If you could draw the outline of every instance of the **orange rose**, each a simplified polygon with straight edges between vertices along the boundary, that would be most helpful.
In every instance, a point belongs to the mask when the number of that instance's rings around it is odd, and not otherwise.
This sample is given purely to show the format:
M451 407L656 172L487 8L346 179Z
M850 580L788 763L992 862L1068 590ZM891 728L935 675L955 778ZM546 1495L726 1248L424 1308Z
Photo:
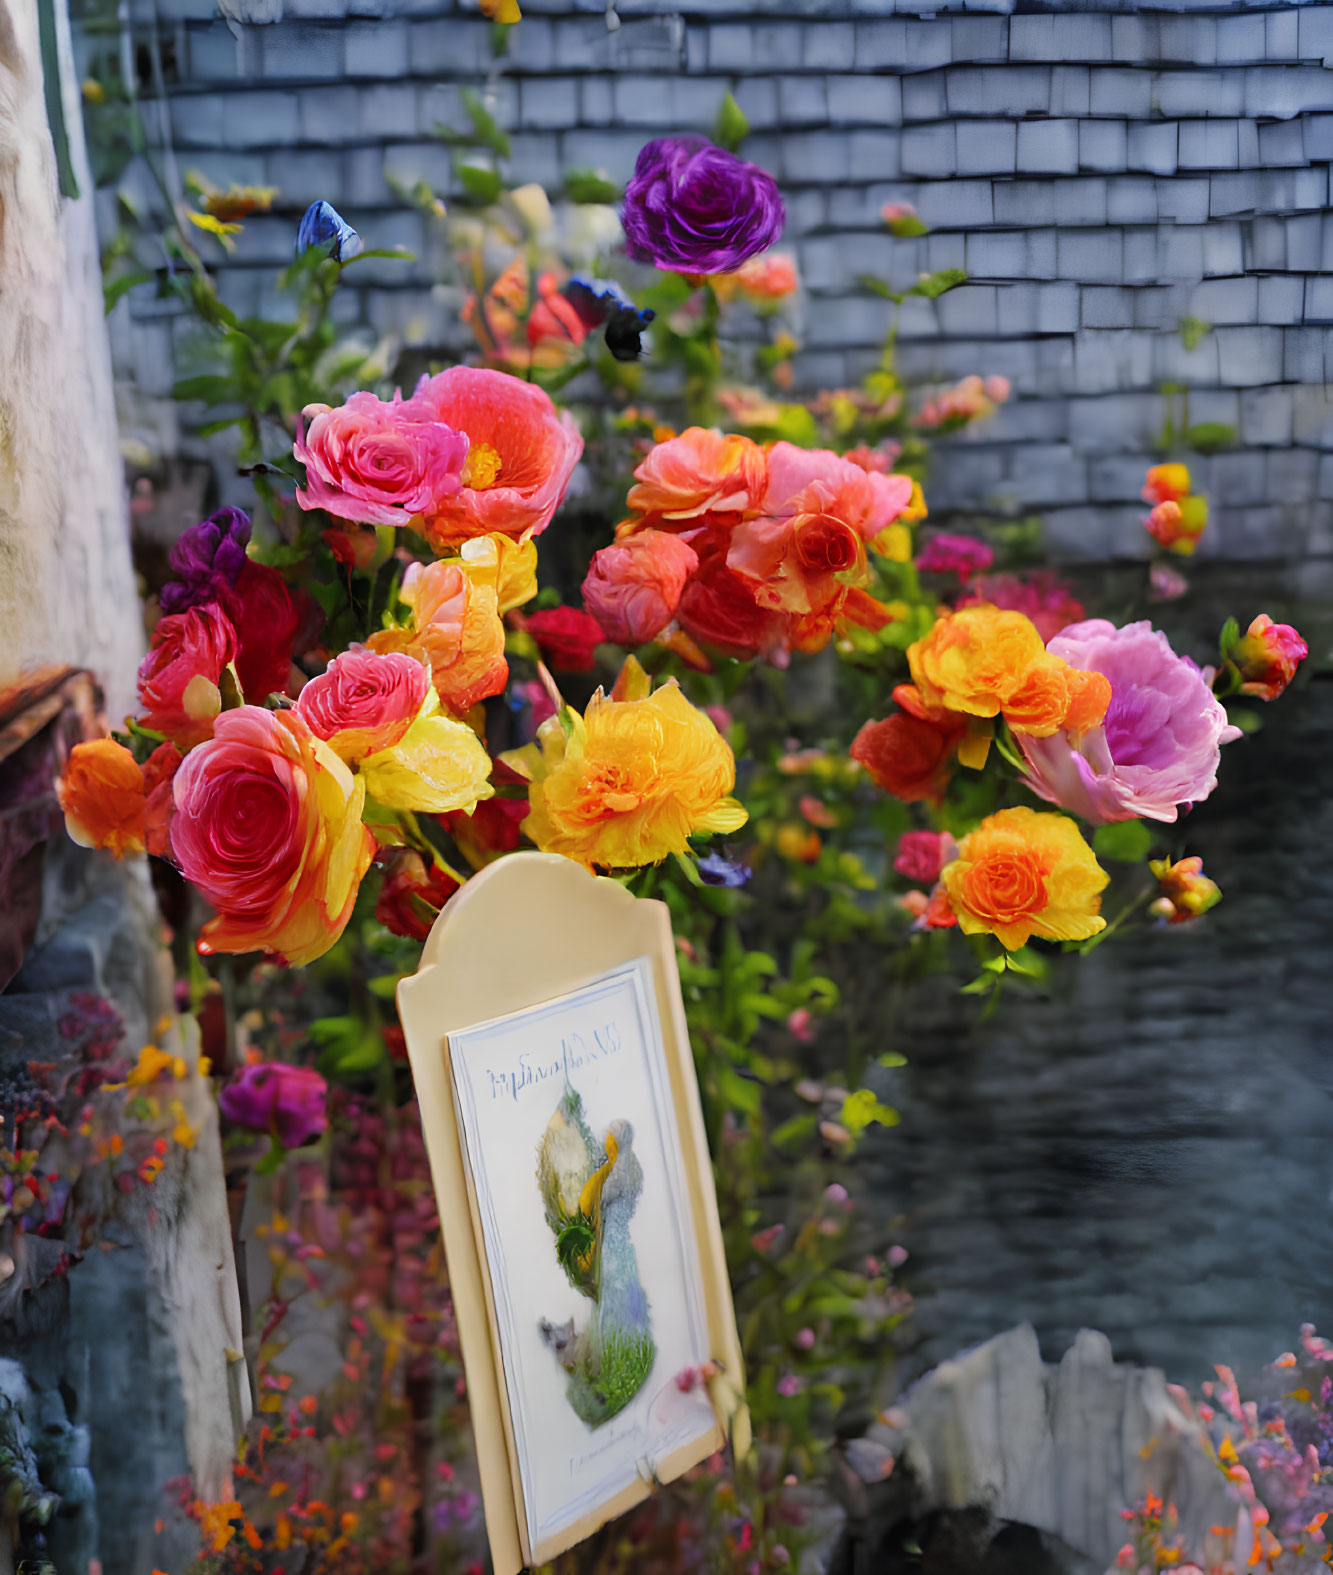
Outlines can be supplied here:
M1003 810L988 817L960 843L958 857L945 867L940 877L961 929L967 934L992 933L1011 951L1024 945L1034 935L1053 940L1084 940L1106 927L1100 915L1100 893L1109 881L1075 823L1068 818L1023 807Z
M129 854L142 854L146 848L146 804L143 772L130 750L109 737L74 745L56 789L70 838L83 847L105 849L121 859Z

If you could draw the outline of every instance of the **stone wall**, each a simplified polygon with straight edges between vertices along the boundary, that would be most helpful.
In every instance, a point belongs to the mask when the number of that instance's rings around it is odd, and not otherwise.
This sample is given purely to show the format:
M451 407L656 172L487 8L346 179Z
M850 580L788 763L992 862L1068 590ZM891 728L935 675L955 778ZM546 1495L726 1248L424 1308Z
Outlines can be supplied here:
M424 177L446 200L457 191L448 147L433 134L437 122L460 124L459 85L476 85L513 139L513 175L554 185L569 168L596 167L622 182L646 137L710 127L724 91L733 89L753 128L743 151L781 179L808 294L798 379L805 388L846 384L868 367L886 330L888 307L856 284L868 272L906 285L923 269L965 267L973 283L903 314L900 361L912 378L950 380L971 371L1007 374L1018 397L937 469L935 507L1045 516L1053 549L1075 559L1141 554L1136 495L1164 417L1163 382L1189 388L1189 421L1234 427L1236 442L1200 466L1217 518L1205 550L1231 557L1321 558L1333 548L1333 410L1323 393L1333 317L1333 219L1326 218L1333 130L1333 5L1059 3L959 0L623 0L533 0L501 60L491 60L491 27L473 7L440 0L226 0L226 22L210 0L135 0L140 33L166 48L168 112L158 129L180 163L220 182L266 182L282 189L275 216L251 223L222 273L225 298L242 310L265 305L274 266L289 255L295 216L314 198L332 199L373 245L401 243L418 253L418 265L365 264L348 315L440 353L457 344L456 299L435 293L440 245L393 186ZM156 302L132 298L112 319L119 373L149 396L170 389L173 327ZM932 230L921 239L893 239L878 220L885 200L912 201ZM171 416L139 405L137 421L171 440ZM1213 326L1187 349L1179 324L1190 317Z

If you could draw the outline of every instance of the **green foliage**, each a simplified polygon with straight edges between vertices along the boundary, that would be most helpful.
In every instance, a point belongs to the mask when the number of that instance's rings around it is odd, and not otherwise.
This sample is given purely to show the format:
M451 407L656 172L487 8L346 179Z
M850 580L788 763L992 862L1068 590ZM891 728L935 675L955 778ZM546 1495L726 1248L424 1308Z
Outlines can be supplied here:
M1148 855L1155 841L1154 833L1139 819L1110 823L1097 828L1092 839L1093 850L1101 858L1126 863L1141 863Z
M461 159L455 159L454 168L463 186L467 199L478 206L487 206L497 201L503 188L503 182L500 173L492 167L465 162Z
M621 194L620 188L601 173L593 170L576 170L566 173L564 184L565 195L572 201L583 204L613 204L619 201Z
M727 91L720 106L713 134L713 140L720 146L734 152L749 133L749 122L731 92Z
M1210 332L1212 325L1201 319L1191 316L1186 316L1179 322L1179 332L1183 348L1190 353L1197 347L1203 336Z
M1184 441L1186 445L1198 452L1206 454L1214 453L1231 445L1236 439L1236 428L1229 424L1217 422L1192 424L1184 433Z

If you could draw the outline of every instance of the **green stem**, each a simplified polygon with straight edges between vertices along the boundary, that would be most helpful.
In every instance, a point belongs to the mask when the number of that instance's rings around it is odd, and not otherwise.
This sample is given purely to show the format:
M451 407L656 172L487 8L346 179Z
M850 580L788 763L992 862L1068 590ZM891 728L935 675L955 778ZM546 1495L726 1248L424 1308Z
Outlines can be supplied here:
M1134 913L1147 904L1157 887L1150 886L1145 888L1121 910L1119 914L1100 932L1086 941L1081 943L1078 948L1080 955L1086 955L1117 931Z

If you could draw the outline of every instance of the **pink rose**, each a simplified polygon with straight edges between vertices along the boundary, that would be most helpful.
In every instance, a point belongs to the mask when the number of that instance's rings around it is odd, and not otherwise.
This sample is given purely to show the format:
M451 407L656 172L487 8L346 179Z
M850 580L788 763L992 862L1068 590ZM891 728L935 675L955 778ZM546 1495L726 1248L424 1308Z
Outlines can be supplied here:
M499 370L455 366L432 377L422 377L412 404L422 403L437 420L467 434L470 443L461 490L444 496L427 515L424 531L437 551L445 551L472 537L497 532L520 540L543 532L561 502L584 444L572 415L558 411L547 393L538 386Z
M468 454L468 437L442 421L432 408L415 399L386 402L365 391L355 393L339 408L314 403L304 410L293 452L307 467L307 485L295 493L302 508L320 510L351 521L385 525L406 525L419 516L432 514L444 500L460 491L462 470Z
M958 607L986 602L1001 609L1022 612L1033 623L1044 642L1048 642L1067 625L1084 620L1085 608L1073 595L1071 588L1043 569L1024 578L1004 573L975 578L957 602Z
M1103 673L1112 685L1112 697L1102 725L1085 733L1077 745L1063 730L1048 738L1017 734L1028 768L1030 786L1041 797L1098 824L1143 817L1174 823L1181 803L1187 807L1208 797L1215 786L1221 745L1241 736L1194 663L1174 653L1166 637L1145 620L1120 628L1096 618L1069 626L1048 643L1048 650L1075 668Z
M609 641L634 647L652 639L672 620L688 577L699 566L697 552L678 536L650 528L605 547L594 555L582 588L585 608L599 623Z
M351 914L360 881L373 856L376 841L360 819L365 786L293 710L275 712L244 705L219 716L211 739L191 751L174 776L175 814L171 823L171 846L181 870L218 911L204 926L197 944L201 953L265 951L292 965L301 966L326 952L340 936Z
M138 689L143 727L163 734L186 750L210 736L221 707L219 683L223 669L237 657L237 637L232 623L216 602L212 602L160 619L153 632L151 648L138 669Z
M956 844L948 832L908 831L901 836L893 866L896 871L908 879L930 887L938 880L940 871L956 854Z
M1292 681L1300 664L1308 655L1308 644L1292 626L1274 623L1269 615L1261 614L1252 621L1246 633L1232 649L1231 656L1242 676L1244 693L1258 696L1267 701L1275 700Z
M302 689L296 708L315 735L327 741L336 754L348 764L393 746L403 737L425 701L431 685L430 671L417 657L401 652L382 654L356 647L333 659L324 673L310 680Z

